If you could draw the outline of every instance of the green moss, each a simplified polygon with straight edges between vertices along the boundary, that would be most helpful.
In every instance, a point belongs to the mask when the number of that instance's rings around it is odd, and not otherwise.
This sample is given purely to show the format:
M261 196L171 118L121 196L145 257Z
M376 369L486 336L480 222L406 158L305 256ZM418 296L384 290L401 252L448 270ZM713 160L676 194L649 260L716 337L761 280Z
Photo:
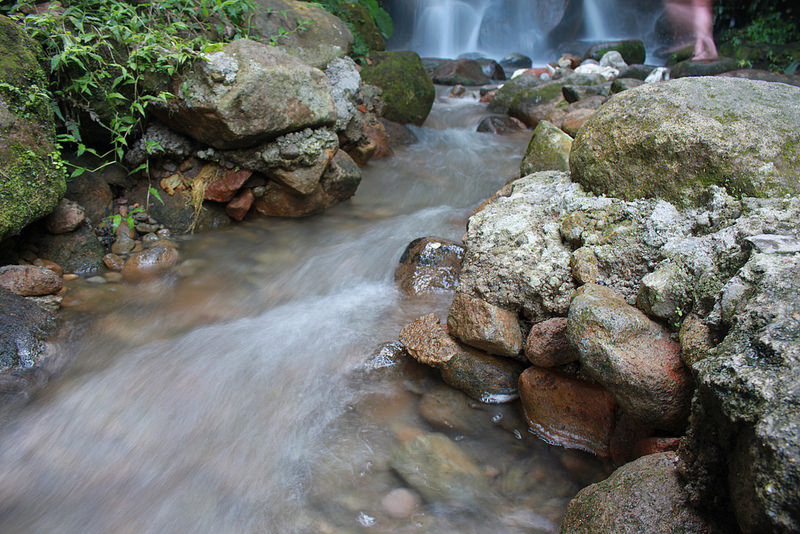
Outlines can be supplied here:
M423 67L420 57L414 52L402 51L404 52L373 52L367 59L367 63L360 74L364 82L379 87L382 91L382 96L386 103L385 118L396 122L422 124L430 111L435 97L435 89L432 81Z

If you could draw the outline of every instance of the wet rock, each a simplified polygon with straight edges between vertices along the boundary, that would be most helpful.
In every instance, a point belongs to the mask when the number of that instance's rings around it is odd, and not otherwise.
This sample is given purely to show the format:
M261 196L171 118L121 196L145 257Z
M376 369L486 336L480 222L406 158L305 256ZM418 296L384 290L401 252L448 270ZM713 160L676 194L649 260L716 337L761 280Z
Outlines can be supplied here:
M210 169L214 164L210 164L203 168L209 170L201 170L201 174L213 175L213 178L206 184L205 189L204 199L220 202L228 202L233 199L236 194L242 186L251 176L252 172L248 170L228 170L217 167L214 169Z
M462 349L450 360L440 367L442 378L446 384L462 391L474 399L487 404L496 404L510 402L518 398L518 379L524 367L517 362L504 358L500 358L468 349Z
M561 532L573 534L605 532L631 533L636 532L648 532L659 533L682 532L700 533L708 531L708 526L690 506L675 466L676 460L674 453L662 453L643 457L619 468L607 479L583 489L570 503L562 523Z
M532 66L532 62L531 58L519 53L513 53L502 58L499 63L507 72L512 72L518 69L530 68Z
M85 212L83 208L75 202L65 199L61 199L53 212L46 218L45 223L47 230L53 234L60 234L70 232L76 229L85 220Z
M640 64L644 63L646 56L646 50L643 42L639 40L624 40L620 41L616 41L600 43L589 48L586 52L584 57L594 59L600 61L607 52L614 51L618 52L627 64Z
M263 195L255 200L253 207L260 215L266 216L289 217L303 217L324 211L325 194L320 185L310 195L302 195L290 188L275 182L270 182L265 187Z
M686 425L692 388L690 376L680 360L680 346L671 340L669 334L664 328L650 320L640 311L627 304L621 295L603 286L588 283L577 290L570 306L567 336L570 344L579 354L582 367L588 374L611 392L624 411L646 426L681 432Z
M39 248L39 253L42 258L50 260L60 265L66 272L82 274L97 273L102 267L102 261L105 251L92 230L87 226L82 226L71 233L55 235L45 235L36 240L36 244Z
M460 244L447 239L435 237L425 237L413 240L405 249L394 274L395 280L399 282L401 289L408 295L419 295L440 290L448 290L456 288L465 248Z
M503 68L498 62L488 58L477 58L476 60L481 67L484 74L491 80L496 80L501 81L506 80L507 77Z
M561 123L561 129L568 135L574 138L583 124L595 114L595 109L583 108L572 111L563 116Z
M40 362L45 355L45 343L46 337L55 327L54 315L34 303L5 289L0 288L0 390L9 391L17 382L10 374L16 370L33 368Z
M163 104L154 104L153 110L160 120L173 129L211 146L224 149L250 147L289 132L335 124L336 112L327 79L322 72L275 48L249 39L239 39L226 45L221 51L207 54L198 62L198 66L173 80L173 97Z
M85 215L95 227L100 224L104 218L111 214L113 194L106 177L120 170L115 164L98 171L88 171L68 181L65 197L78 203L84 209ZM84 162L94 166L94 162Z
M548 368L560 366L578 360L578 354L570 347L566 336L567 318L563 317L558 317L543 321L534 325L527 336L524 348L525 355L530 362L538 367Z
M611 93L615 94L638 87L644 83L644 81L636 78L617 78L611 85L610 89Z
M435 314L431 313L417 319L402 328L399 334L399 341L403 344L410 355L419 362L437 368L441 368L455 356L461 350L456 341L449 336Z
M562 90L564 84L560 82L547 82L537 87L525 90L515 96L510 105L508 110L508 114L519 119L527 125L531 127L536 127L540 121L546 118L549 112L551 112L560 102L564 101Z
M237 221L242 221L252 206L255 200L255 197L251 189L245 188L228 203L225 208L226 213L233 219Z
M394 519L406 519L411 517L422 503L420 496L415 492L407 488L396 488L391 491L382 498L380 503L383 510L388 516Z
M323 206L325 208L344 201L355 195L357 189L361 182L362 174L360 169L355 161L344 150L338 150L332 158L320 181L323 190L325 194L325 200Z
M712 76L739 69L741 65L736 59L720 57L715 60L710 61L704 60L700 61L686 60L670 66L670 76L674 79L689 77Z
M63 283L61 277L51 270L45 267L41 267L30 265L7 265L0 268L0 287L21 296L37 296L53 294L61 290Z
M178 260L178 253L174 248L158 245L133 255L127 260L121 272L124 278L129 281L141 281L156 277L166 272L174 266Z
M602 457L609 457L609 445L614 427L616 403L610 393L598 385L575 379L554 371L530 367L524 371L520 377L519 389L522 407L529 426L540 438L551 444L587 451Z
M489 79L478 62L471 59L458 59L446 61L440 65L432 72L431 77L434 83L444 85L458 85L471 86L484 85L489 83Z
M114 271L121 271L124 266L125 261L122 257L118 255L113 253L109 253L103 257L103 261L105 265L109 270Z
M38 257L32 264L39 267L44 267L52 271L61 278L64 273L62 267L56 263L49 260L45 260Z
M539 86L543 83L539 77L529 73L524 73L506 82L496 93L489 105L490 111L498 113L508 113L514 98L526 90L535 88Z
M524 176L535 172L552 170L569 171L569 155L572 145L572 138L547 120L542 120L537 124L522 160L520 174Z
M588 191L627 199L660 197L680 205L702 205L710 185L724 187L732 196L780 196L800 193L800 183L796 179L800 160L791 147L800 142L800 133L795 126L800 120L800 89L785 85L730 78L708 77L686 79L642 86L616 95L586 123L574 142L570 158L571 177ZM646 125L660 124L656 131Z
M27 34L18 23L5 16L0 16L0 48L3 66L0 70L0 81L5 87L0 98L0 166L3 170L0 187L0 241L19 232L30 223L48 214L57 206L66 189L66 176L63 166L57 166L54 118L47 99L30 100L33 89L44 90L48 85L47 77L38 60L42 53L38 43Z
M512 117L496 115L493 115L482 118L477 127L477 131L484 133L491 133L500 135L518 132L526 130L527 128L524 123Z
M461 292L456 292L451 305L447 320L447 324L450 334L469 345L493 354L519 359L523 344L523 339L518 319L517 314Z
M136 243L135 240L129 237L127 233L118 233L116 239L111 247L111 252L118 255L123 254L130 252L134 248Z
M641 64L632 64L620 69L618 79L637 79L643 81L652 73L655 67Z
M405 124L410 123L421 125L430 111L435 95L433 83L425 70L417 53L406 51L402 52L373 52L366 59L366 63L361 73L363 82L379 87L382 91L382 96L386 103L384 115L389 120Z
M271 46L275 37L280 36L275 47L316 68L323 68L336 58L344 57L350 53L353 43L353 36L344 21L318 6L311 3L292 0L258 0L249 20L251 37L263 43ZM303 20L303 31L295 31L301 24Z
M476 421L475 413L479 413L471 406L474 402L462 392L446 386L434 389L423 394L420 400L418 408L421 416L430 424L440 429L462 433L475 432L480 428Z
M428 503L444 503L464 506L468 506L478 501L488 493L488 484L480 469L471 458L466 455L456 443L442 434L431 433L420 435L401 444L393 454L391 465L409 485L417 491Z

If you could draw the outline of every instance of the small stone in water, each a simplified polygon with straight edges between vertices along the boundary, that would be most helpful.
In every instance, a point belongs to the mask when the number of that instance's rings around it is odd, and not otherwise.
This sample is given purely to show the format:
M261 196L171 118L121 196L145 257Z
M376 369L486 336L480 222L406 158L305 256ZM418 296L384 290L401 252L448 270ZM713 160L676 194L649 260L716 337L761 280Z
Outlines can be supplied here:
M360 512L357 520L362 526L367 527L373 526L375 523L375 517L370 516L363 512Z
M411 517L415 510L415 508L421 504L421 499L419 495L410 489L404 488L396 488L383 497L381 501L381 505L385 513L390 517L396 519L405 519Z

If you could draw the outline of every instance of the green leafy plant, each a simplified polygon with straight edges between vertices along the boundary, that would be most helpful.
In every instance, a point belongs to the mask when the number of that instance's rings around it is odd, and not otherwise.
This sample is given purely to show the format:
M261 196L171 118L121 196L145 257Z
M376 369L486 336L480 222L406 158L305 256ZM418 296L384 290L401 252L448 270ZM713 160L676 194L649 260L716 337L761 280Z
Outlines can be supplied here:
M44 12L37 11L30 0L3 9L25 26L28 33L41 43L50 69L50 87L44 91L61 126L57 139L60 144L72 148L78 156L88 153L110 162L120 161L131 139L138 135L149 106L156 102L163 102L172 95L163 89L164 81L189 66L204 52L215 46L215 42L246 36L253 0L168 0L133 2L118 0L63 0L62 4L54 3ZM72 177L86 171L83 167L73 166ZM96 130L104 132L105 142L97 142ZM215 29L210 39L208 28Z

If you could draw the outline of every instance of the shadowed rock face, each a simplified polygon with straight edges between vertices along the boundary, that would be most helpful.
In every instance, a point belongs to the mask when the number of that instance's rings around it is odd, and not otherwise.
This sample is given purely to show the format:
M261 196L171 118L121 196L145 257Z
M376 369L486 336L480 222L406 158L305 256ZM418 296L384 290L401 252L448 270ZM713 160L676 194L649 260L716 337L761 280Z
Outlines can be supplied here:
M36 366L44 354L44 340L46 336L53 328L55 324L53 315L34 303L5 289L0 288L0 393L13 388L11 382L15 382L9 373L15 369L20 370L31 369Z
M800 195L800 147L800 89L789 85L732 78L702 77L646 85L620 93L603 106L583 127L575 140L570 158L570 167L575 181L593 193L630 199L655 197L679 204L698 205L709 185L723 186L734 197Z

